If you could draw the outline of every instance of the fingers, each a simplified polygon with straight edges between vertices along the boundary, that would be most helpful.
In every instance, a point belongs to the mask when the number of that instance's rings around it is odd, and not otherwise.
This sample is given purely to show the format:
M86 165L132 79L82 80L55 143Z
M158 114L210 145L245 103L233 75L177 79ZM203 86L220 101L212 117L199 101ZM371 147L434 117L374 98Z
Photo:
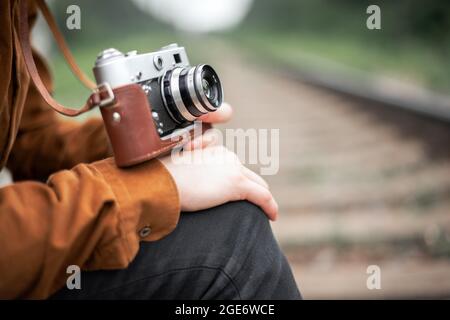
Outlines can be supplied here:
M197 119L208 123L221 123L226 122L231 118L233 111L230 105L229 104L224 102L221 107L214 112L211 112L204 115Z
M269 186L265 180L260 176L246 167L244 166L242 166L241 171L242 169L242 173L249 179L257 183L263 187L267 189L269 189Z
M194 138L186 143L182 148L186 151L191 151L195 149L201 149L212 146L217 145L218 145L219 141L218 135L216 131L212 130L207 130L204 134Z
M269 190L265 188L259 184L247 178L242 187L243 189L243 198L253 203L258 206L263 210L270 220L275 221L278 216L278 206L272 195Z
M195 138L190 141L183 146L184 150L188 151L196 149L199 149L218 144L219 139L217 138L217 134L214 134L214 132L207 131L206 133L201 136ZM231 117L233 112L231 107L228 103L223 103L221 107L217 111L208 113L198 118L198 120L203 121L209 123L222 123L228 121Z

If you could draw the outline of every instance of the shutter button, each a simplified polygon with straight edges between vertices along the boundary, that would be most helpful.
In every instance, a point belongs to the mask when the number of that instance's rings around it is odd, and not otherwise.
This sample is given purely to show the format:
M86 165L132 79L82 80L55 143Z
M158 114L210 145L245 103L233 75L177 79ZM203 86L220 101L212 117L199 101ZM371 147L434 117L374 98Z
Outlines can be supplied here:
M151 234L151 228L148 226L144 227L139 231L139 236L142 238L144 238Z

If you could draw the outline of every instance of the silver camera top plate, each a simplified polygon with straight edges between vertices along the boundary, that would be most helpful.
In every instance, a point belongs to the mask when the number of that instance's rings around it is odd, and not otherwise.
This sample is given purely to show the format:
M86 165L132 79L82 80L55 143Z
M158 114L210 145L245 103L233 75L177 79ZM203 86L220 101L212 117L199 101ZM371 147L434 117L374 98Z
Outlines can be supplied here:
M159 77L163 76L166 71L178 66L189 66L189 61L186 53L184 47L181 47L176 44L171 44L160 49L160 50L148 53L138 54L137 51L131 51L125 54L113 48L107 49L101 52L98 56L93 70L97 83L109 83L112 88L132 83L137 83Z

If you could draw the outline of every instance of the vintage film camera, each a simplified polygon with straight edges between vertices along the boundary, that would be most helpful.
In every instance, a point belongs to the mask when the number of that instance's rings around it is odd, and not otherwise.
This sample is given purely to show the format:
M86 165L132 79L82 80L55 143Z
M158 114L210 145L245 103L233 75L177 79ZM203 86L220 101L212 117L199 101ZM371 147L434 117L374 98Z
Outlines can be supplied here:
M154 52L139 54L135 50L125 54L115 49L106 49L98 55L93 71L99 87L105 86L119 101L115 104L101 107L101 111L114 152L118 166L129 166L146 160L169 151L182 136L194 129L194 121L203 114L216 111L221 105L223 100L223 90L219 77L211 66L203 64L191 66L184 48L172 43Z

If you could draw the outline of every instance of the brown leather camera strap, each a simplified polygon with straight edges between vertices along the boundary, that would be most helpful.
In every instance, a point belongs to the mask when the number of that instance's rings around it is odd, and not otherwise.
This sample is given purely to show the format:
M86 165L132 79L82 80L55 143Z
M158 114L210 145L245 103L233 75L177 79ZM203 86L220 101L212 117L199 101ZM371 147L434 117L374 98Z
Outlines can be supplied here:
M19 36L19 40L23 57L30 76L37 89L48 105L56 111L64 115L73 117L86 112L98 106L103 106L108 105L114 102L114 96L112 91L108 84L105 84L97 87L81 70L76 63L53 17L44 0L35 0L55 38L56 41L66 60L75 76L87 87L94 91L89 97L85 105L78 109L69 108L62 105L57 102L48 91L39 74L33 56L30 35L30 31L28 23L28 0L20 0L20 14L18 28Z

